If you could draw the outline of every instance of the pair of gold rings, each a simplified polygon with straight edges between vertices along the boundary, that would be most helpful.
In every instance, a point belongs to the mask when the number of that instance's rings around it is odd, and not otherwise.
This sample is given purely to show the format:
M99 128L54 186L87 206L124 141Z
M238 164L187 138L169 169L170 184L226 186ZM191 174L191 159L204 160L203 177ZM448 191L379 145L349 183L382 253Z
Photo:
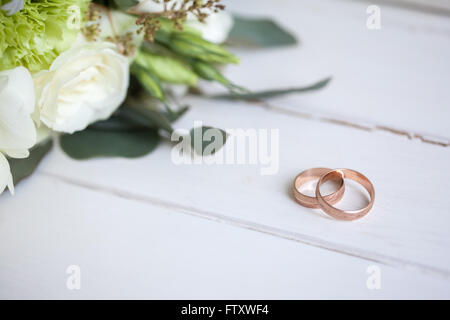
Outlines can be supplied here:
M311 208L320 208L326 213L332 217L341 220L356 220L366 215L371 209L374 203L375 195L375 191L373 186L369 179L359 172L349 169L312 168L302 172L295 178L293 187L295 200L303 206ZM345 187L344 179L348 179L353 180L360 184L368 191L370 198L369 202L364 208L356 210L350 210L346 211L333 207L333 205L340 201L344 195ZM311 180L318 180L318 181L315 191L315 197L311 197L304 194L299 191L300 186ZM338 181L338 187L336 191L330 194L324 196L321 194L320 187L329 180L334 180Z

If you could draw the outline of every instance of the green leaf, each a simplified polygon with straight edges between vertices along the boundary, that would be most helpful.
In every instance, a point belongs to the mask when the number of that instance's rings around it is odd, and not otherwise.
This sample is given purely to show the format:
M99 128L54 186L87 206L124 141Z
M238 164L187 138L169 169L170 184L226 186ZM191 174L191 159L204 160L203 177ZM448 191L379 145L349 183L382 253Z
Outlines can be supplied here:
M227 44L239 46L254 47L272 47L292 45L298 44L296 37L281 27L275 22L269 19L256 19L246 18L239 16L234 16L234 24L227 41Z
M197 84L198 78L196 74L190 69L188 65L177 59L170 56L150 53L140 49L136 55L134 62L138 64L142 67L151 71L157 78L163 82L181 84L185 84L190 86L194 86Z
M130 69L132 74L139 82L144 89L153 97L161 101L165 100L164 92L158 77L149 70L144 68L136 63L133 63Z
M28 158L20 159L10 158L8 159L12 173L13 179L15 185L25 178L32 174L37 167L44 156L48 153L51 148L53 144L52 138L45 141L37 145L30 150L30 154Z
M129 122L126 121L120 117L115 115L113 115L113 116L106 120L98 121L91 125L90 127L91 129L107 131L115 131L113 130L121 131L134 130L132 129L141 128L145 126L137 126L136 124Z
M198 60L193 60L191 63L193 70L202 78L208 81L216 81L221 84L228 89L229 89L232 94L249 93L250 91L243 87L235 84L231 82L221 74L217 68L211 64Z
M204 39L199 35L194 34L187 32L176 32L172 33L169 46L175 52L183 56L191 58L195 58L206 62L224 64L234 63L235 64L239 63L239 59L220 45L208 41Z
M190 132L191 145L194 151L199 155L207 156L213 154L222 148L226 142L227 138L227 134L224 130L208 126L204 126L200 127L192 128Z
M191 64L193 69L195 73L203 79L207 80L208 81L216 81L226 86L228 86L230 83L220 72L216 67L209 63L204 62L200 60L193 60Z
M114 0L114 1L118 8L123 9L128 9L137 5L140 2L137 0Z
M117 157L134 158L146 155L155 149L160 140L159 136L156 130L152 130L147 128L138 128L126 131L108 130L98 130L91 128L86 129L86 130L69 135L62 135L60 138L60 145L66 154L75 159L88 159L98 157Z
M133 102L129 101L118 110L118 114L121 118L125 119L129 122L149 128L162 129L170 133L173 131L170 119L163 113L161 111L153 109L144 105L139 105L138 102Z
M301 93L318 90L324 88L331 80L331 78L327 78L308 86L304 87L298 87L294 88L282 89L267 90L255 92L245 93L233 93L214 95L209 97L216 99L233 100L254 100L265 99L283 95L294 93Z
M174 110L170 109L167 105L166 110L167 111L163 113L170 122L174 122L177 120L189 110L189 107L187 106L181 106L179 109L175 110Z

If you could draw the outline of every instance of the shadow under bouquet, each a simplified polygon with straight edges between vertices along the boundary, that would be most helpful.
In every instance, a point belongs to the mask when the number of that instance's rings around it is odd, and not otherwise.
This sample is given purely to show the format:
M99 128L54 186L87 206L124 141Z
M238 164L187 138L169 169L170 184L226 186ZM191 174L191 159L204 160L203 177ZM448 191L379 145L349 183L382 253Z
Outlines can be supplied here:
M160 140L173 132L172 124L189 109L181 103L183 96L188 92L210 98L255 100L275 95L319 89L327 84L328 78L309 87L252 92L232 82L222 74L223 65L239 63L239 59L225 48L222 44L251 47L269 47L295 44L297 39L269 19L248 19L228 14L220 0L44 0L0 0L0 194L7 186L13 194L15 184L32 173L45 155L51 148L56 136L62 148L71 158L80 159L109 156L132 157L144 156L156 148ZM198 88L199 81L214 81L224 86L229 92L219 96L206 96Z

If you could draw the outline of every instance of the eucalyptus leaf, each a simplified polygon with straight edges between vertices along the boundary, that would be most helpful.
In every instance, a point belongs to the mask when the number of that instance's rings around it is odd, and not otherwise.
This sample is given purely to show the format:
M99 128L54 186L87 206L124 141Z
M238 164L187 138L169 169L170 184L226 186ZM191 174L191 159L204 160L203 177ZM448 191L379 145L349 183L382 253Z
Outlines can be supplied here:
M238 46L253 47L258 47L262 48L267 47L276 47L281 46L294 45L298 42L295 36L284 29L271 19L261 19L245 18L241 16L234 16L234 24L226 44Z
M44 156L48 153L51 148L53 144L52 138L42 142L34 147L30 150L30 154L28 158L21 159L9 158L8 160L10 165L11 171L13 177L13 181L15 185L25 178L31 175L35 170Z
M65 153L71 157L78 160L87 159L98 157L117 157L134 158L143 156L154 150L158 145L160 138L156 130L152 130L147 128L123 131L113 130L98 130L91 128L87 128L86 130L69 135L62 135L60 138L60 144Z
M141 126L131 122L126 121L122 118L118 116L111 116L109 119L105 120L98 121L91 125L90 128L92 129L108 131L114 131L112 130L123 131L132 130L137 128L141 128L146 127L141 125Z
M277 89L260 91L245 93L232 93L222 94L210 96L210 98L228 100L257 100L264 99L295 93L302 93L321 89L327 85L331 80L331 78L327 78L308 86L283 89Z
M222 148L226 142L227 138L227 134L224 130L208 126L204 126L200 127L192 128L190 132L191 145L194 151L199 155L207 156L213 154Z

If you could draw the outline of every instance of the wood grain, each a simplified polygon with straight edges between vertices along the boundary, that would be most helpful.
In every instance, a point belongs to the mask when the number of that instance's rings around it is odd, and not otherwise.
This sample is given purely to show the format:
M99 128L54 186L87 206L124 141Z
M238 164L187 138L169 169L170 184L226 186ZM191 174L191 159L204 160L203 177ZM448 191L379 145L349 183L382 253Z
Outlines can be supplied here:
M369 290L366 285L368 277L367 268L375 263L228 225L179 214L179 210L122 198L74 186L41 175L34 181L26 181L15 198L2 199L2 210L0 214L0 298L79 299L121 298L174 299L264 299L325 298L441 298L450 296L448 283L406 270L381 265L381 290ZM81 290L68 290L66 268L71 265L78 265L81 270ZM32 205L22 206L31 199L36 199Z
M288 234L294 233L299 240L318 246L391 265L412 268L448 279L450 257L447 249L450 244L448 235L450 199L445 195L450 186L450 177L446 166L450 159L449 149L412 141L403 137L375 132L370 132L277 114L244 103L216 102L212 105L205 100L191 99L191 104L195 107L176 125L188 129L200 118L205 124L226 128L267 128L280 128L280 164L278 174L271 176L261 176L259 165L176 165L171 162L169 144L163 146L150 156L132 161L120 159L102 159L86 162L72 161L60 152L53 152L41 170L46 174L94 189L133 198L146 199L154 204L162 200L162 207L168 203L187 208L201 216L242 221L244 225L256 224L255 228L282 230ZM295 175L306 168L317 167L349 167L364 173L374 184L377 196L373 211L364 219L351 223L339 222L326 218L318 212L300 207L291 197L291 185ZM358 193L346 192L341 207L349 209L358 204ZM116 168L131 168L125 171Z
M58 147L43 161L37 174L17 186L15 198L5 194L0 198L0 298L303 298L449 298L450 267L450 177L449 118L450 22L443 17L382 6L382 30L369 32L365 25L367 4L349 1L290 1L229 1L230 10L246 14L273 16L301 37L301 47L254 52L237 50L243 65L226 69L227 77L254 90L307 84L331 74L334 78L329 88L313 94L280 98L257 104L206 100L190 97L184 101L193 107L175 126L189 130L197 119L205 124L225 128L280 129L279 170L276 175L262 176L258 165L175 165L170 158L172 144L165 142L155 153L140 159L99 159L88 161L71 161ZM374 184L377 196L373 210L364 219L350 223L336 221L314 210L301 207L293 200L290 187L295 176L305 168L322 167L350 167L365 174ZM67 290L65 268L71 264L79 264L83 271L83 290L75 292ZM366 268L373 264L382 267L382 290L368 290ZM349 185L341 206L350 209L365 202L356 189ZM217 86L204 86L210 92L221 91Z
M450 136L448 121L450 116L448 84L450 80L450 23L449 18L381 5L381 30L369 30L366 26L368 4L363 2L343 1L277 1L273 0L259 1L230 1L231 10L249 15L260 15L273 17L289 30L297 34L300 40L300 46L254 52L254 50L234 50L241 59L241 64L227 69L229 78L253 90L305 85L330 76L334 77L328 88L319 94L294 95L272 100L272 104L278 108L341 120L363 125L384 127L429 137L433 140L449 142ZM212 86L212 90L220 90L219 86ZM299 10L293 10L293 6L298 6Z

